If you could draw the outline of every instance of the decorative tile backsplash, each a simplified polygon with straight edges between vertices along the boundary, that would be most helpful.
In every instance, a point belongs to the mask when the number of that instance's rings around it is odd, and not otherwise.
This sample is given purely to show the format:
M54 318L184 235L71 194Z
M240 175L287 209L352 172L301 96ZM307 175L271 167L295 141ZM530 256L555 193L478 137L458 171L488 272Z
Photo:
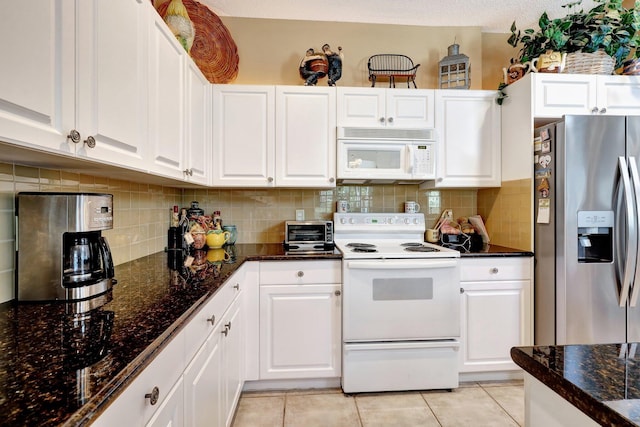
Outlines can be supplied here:
M332 219L336 200L347 200L353 212L402 212L404 202L411 200L418 202L426 216L428 228L434 225L443 209L452 208L455 218L476 214L477 190L421 190L415 185L340 186L333 189L184 189L137 183L123 180L72 173L66 171L36 168L4 163L0 163L0 303L13 298L15 240L15 195L21 191L103 192L114 195L114 228L104 233L111 247L116 265L163 250L166 245L170 211L172 206L188 207L191 201L197 200L207 215L218 209L225 224L235 224L238 228L238 243L279 243L283 241L283 221L295 218L295 209L304 209L306 219Z

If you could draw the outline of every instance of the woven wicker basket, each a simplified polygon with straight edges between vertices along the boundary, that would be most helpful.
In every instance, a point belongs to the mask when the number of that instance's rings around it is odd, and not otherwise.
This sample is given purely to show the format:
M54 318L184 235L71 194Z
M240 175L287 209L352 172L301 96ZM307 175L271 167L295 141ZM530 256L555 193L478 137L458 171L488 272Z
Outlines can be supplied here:
M595 74L610 75L614 72L615 60L603 51L598 51L591 53L585 53L579 52L569 53L566 58L566 64L563 73L572 74Z

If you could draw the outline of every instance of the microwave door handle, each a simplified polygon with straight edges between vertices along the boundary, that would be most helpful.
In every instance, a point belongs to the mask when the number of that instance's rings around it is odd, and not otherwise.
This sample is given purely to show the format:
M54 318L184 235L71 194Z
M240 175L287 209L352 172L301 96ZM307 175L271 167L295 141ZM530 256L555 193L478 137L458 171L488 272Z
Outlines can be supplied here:
M640 278L639 274L640 264L640 252L638 247L640 236L640 228L638 222L639 214L640 192L640 177L635 157L629 157L628 161L633 189L634 205L635 210L634 214L636 230L631 231L633 239L635 236L635 242L632 241L630 245L634 249L635 255L635 262L633 272L633 285L629 302L631 307L636 307L640 289Z
M407 164L409 165L408 172L412 174L414 173L414 163L413 146L408 144L406 147L406 155L408 156L408 160Z
M632 279L632 269L633 263L636 257L637 245L637 233L635 213L633 209L633 194L631 190L631 185L628 166L625 158L621 156L618 160L620 177L619 178L619 184L622 184L622 189L624 192L624 213L627 223L629 236L625 250L625 259L621 280L619 296L619 307L625 307L629 294L630 287ZM623 238L621 233L617 233L617 238Z

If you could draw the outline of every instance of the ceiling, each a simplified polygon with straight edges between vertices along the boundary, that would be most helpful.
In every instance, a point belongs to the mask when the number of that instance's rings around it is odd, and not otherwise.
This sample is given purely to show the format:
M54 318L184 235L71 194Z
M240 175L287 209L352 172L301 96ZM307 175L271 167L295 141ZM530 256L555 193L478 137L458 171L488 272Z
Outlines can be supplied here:
M538 19L545 10L551 19L566 15L566 8L561 7L571 0L342 0L324 0L320 2L312 2L308 0L270 0L266 1L244 0L199 0L219 16L254 18L281 19L388 24L428 26L470 26L481 27L483 32L498 33L508 33L514 19L519 29L536 26ZM589 9L597 3L593 0L583 0L580 8Z

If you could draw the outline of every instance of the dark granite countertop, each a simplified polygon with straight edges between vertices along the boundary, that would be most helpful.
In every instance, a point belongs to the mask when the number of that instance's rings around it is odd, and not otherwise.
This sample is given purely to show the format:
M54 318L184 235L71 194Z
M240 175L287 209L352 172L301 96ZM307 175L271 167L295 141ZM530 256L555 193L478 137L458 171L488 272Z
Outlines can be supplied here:
M300 255L287 254L281 244L240 244L229 248L233 256L227 263L205 263L206 254L202 250L196 257L201 263L197 269L173 270L169 268L170 259L166 253L153 254L115 267L115 275L118 281L113 290L112 299L81 321L66 314L64 304L49 303L27 304L7 303L0 305L0 418L2 426L27 426L86 425L106 407L142 370L244 261L331 259L341 259L338 250L328 254Z
M640 426L640 351L636 354L637 343L624 344L580 345L517 347L511 348L511 356L515 363L581 411L602 425L619 426Z
M534 252L516 249L497 245L488 244L483 246L483 248L478 251L470 252L461 252L461 257L532 257Z

